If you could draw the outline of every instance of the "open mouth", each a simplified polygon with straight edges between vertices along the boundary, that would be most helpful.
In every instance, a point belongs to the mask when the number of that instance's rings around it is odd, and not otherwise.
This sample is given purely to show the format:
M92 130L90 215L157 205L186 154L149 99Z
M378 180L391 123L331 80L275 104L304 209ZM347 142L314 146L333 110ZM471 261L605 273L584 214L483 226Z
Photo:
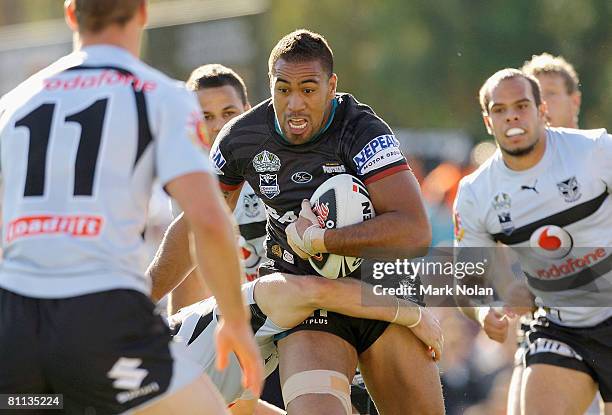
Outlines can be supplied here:
M520 135L525 134L526 131L523 129L518 127L514 127L509 129L505 132L506 137L514 137Z
M308 121L304 118L292 118L288 120L288 126L292 134L300 134L305 131L306 128L308 124Z

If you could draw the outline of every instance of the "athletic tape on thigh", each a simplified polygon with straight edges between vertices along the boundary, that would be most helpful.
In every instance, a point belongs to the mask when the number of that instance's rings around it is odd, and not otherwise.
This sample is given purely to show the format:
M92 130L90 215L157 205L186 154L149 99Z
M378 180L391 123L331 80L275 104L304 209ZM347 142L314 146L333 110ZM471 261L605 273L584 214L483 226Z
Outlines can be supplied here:
M351 415L350 385L346 376L336 371L324 370L311 370L297 373L289 377L282 386L283 399L286 407L292 400L302 395L309 394L329 394L338 398L343 405L348 415Z

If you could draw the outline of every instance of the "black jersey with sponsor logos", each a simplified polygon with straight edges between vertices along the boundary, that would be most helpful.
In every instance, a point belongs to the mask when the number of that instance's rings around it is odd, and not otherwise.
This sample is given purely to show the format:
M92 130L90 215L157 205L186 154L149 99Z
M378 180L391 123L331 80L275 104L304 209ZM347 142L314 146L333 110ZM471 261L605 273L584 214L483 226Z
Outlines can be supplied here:
M367 106L360 103L350 94L339 93L335 97L331 119L324 131L307 143L299 145L290 144L279 132L271 99L265 101L227 124L220 133L211 153L211 159L217 170L222 187L226 190L235 190L246 180L265 204L268 217L266 246L268 258L279 264L281 268L296 274L311 274L315 272L308 262L301 259L291 250L286 240L285 227L298 218L302 199L309 199L316 189L326 180L336 174L347 173L360 178L366 185L399 171L409 169L407 162L401 152L399 143L388 125Z

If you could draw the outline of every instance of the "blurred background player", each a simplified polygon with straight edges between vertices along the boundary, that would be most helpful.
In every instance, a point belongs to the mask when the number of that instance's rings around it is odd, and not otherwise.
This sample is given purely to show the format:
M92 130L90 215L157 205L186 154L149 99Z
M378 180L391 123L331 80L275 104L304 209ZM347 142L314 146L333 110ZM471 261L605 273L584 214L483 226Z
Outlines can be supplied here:
M542 98L547 104L547 119L551 127L579 128L579 119L581 100L581 96L579 79L574 67L561 56L554 56L547 53L543 53L539 55L534 55L530 61L525 62L522 69L525 73L535 76L540 84L542 94Z
M250 109L246 87L243 80L235 71L220 64L208 64L196 68L191 74L187 82L187 88L196 92L203 113L207 136L210 141L210 146L214 143L221 128L231 119ZM241 237L241 250L246 276L246 280L250 281L257 277L257 268L265 256L264 244L266 219L264 205L249 185L244 185L234 210L234 216L239 226ZM202 277L195 269L179 286L172 291L169 297L168 314L176 313L181 307L195 303L211 295Z
M92 410L111 414L135 409L143 413L202 413L226 413L223 403L210 380L200 374L196 365L180 354L148 296L151 282L143 276L145 256L142 234L154 176L183 206L197 249L197 261L202 265L204 252L218 260L206 266L208 280L224 314L217 336L220 367L224 365L230 350L239 355L246 372L245 383L258 394L262 368L239 287L241 271L230 218L226 215L205 150L195 148L201 116L195 97L179 84L138 60L141 35L147 20L147 3L143 0L79 0L65 2L66 21L75 34L75 50L27 80L0 100L0 137L4 183L3 216L4 261L0 273L0 354L5 357L0 364L0 393L62 393L66 412L77 413Z
M517 70L505 69L491 76L481 88L480 97L484 120L488 131L497 140L499 151L474 173L462 179L455 206L457 220L456 245L461 248L492 247L500 243L514 248L530 289L544 312L532 325L528 337L528 349L524 357L526 366L521 389L521 412L529 414L562 413L584 413L598 388L606 405L606 413L611 413L612 387L612 338L610 330L612 309L608 306L611 269L608 249L587 247L609 247L610 201L607 189L612 179L609 162L612 149L612 138L603 130L567 130L547 128L546 103L541 100L538 80ZM546 270L559 265L565 258L566 248L570 258L588 255L588 250L598 249L602 259L595 270L590 262L563 272L560 278L546 278ZM509 325L492 309L484 318L483 324L490 338L503 342ZM572 245L547 246L547 241L556 238L572 239ZM541 253L536 249L547 249L548 255Z

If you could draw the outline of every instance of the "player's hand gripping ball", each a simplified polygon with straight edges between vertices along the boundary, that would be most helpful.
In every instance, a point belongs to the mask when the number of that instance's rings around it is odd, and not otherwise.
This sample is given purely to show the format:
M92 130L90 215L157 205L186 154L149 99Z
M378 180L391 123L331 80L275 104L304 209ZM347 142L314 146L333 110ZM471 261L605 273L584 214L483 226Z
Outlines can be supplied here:
M321 275L327 278L334 279L348 275L359 267L363 260L359 258L327 253L324 242L325 231L331 229L338 228L362 222L376 216L365 185L358 179L348 174L341 174L332 177L324 182L314 193L310 200L302 202L302 210L297 221L287 227L286 231L289 243L293 250L303 259L308 259L312 267Z
M303 259L307 259L315 255L319 252L324 251L324 237L325 229L320 226L317 218L313 212L309 200L303 200L301 206L301 210L297 220L286 227L286 234L288 243L294 252Z

